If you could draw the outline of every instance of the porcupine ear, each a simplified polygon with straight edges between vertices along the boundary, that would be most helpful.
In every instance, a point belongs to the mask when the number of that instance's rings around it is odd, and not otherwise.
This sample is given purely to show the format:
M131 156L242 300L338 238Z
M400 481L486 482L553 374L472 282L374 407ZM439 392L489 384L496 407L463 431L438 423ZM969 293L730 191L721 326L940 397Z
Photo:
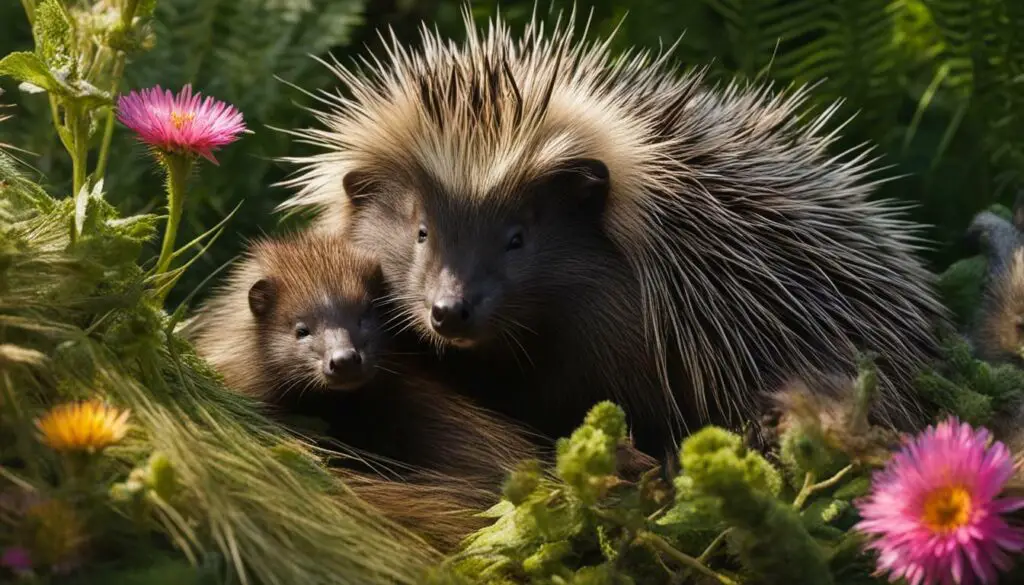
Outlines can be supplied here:
M572 202L579 210L599 214L603 212L610 190L610 175L608 167L601 160L586 158L570 159L561 165L555 172L552 178L553 182L548 185L551 190L559 192L565 198Z
M344 176L342 180L343 187L349 200L353 205L358 206L368 198L380 190L380 186L370 173L361 169L354 169L347 172Z
M263 318L272 310L277 298L277 294L278 288L276 282L270 278L261 278L250 287L248 295L248 302L250 310L255 317L259 318Z

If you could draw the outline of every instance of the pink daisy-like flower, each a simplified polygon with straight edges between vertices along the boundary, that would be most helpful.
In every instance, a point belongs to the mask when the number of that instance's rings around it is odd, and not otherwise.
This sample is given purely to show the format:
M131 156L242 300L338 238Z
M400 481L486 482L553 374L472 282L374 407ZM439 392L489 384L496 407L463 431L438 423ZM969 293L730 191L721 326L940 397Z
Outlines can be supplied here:
M1010 554L1024 549L1024 530L1009 525L1000 515L1024 507L1024 498L997 498L1014 470L1010 452L1001 442L990 445L990 433L952 418L928 429L906 444L873 479L872 493L857 503L862 520L855 528L874 537L868 548L879 551L878 570L889 573L891 582L903 576L911 585L940 583L947 584L994 583L997 577L996 568L1007 570L1011 565Z
M118 102L117 119L137 133L141 141L165 152L196 153L216 164L212 151L233 142L246 130L242 115L234 106L197 93L193 95L191 85L186 85L176 97L168 90L164 90L159 86L120 96Z

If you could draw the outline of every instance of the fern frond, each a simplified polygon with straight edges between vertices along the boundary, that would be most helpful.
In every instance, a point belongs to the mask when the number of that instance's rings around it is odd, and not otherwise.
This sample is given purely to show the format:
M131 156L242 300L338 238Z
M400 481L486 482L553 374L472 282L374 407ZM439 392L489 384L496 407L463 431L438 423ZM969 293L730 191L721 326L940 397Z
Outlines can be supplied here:
M773 79L797 84L820 83L813 96L813 103L822 106L841 98L854 105L837 119L845 119L859 110L860 123L883 123L890 126L898 110L903 91L901 64L893 41L897 18L903 8L903 0L836 0L825 3L814 0L703 0L726 20L726 29L737 52L735 59L740 73L747 77L757 76L767 69Z
M820 25L824 8L821 3L814 0L796 0L792 2L781 2L777 0L704 0L705 4L723 18L731 46L735 49L732 57L737 73L748 78L755 78L770 66L774 74L777 67L787 67L788 53L785 48L815 31Z
M973 120L977 120L992 163L1000 173L1002 184L1019 183L1024 179L1024 40L1020 39L1024 24L1024 5L1017 0L925 0L942 34L945 44L944 56L951 70L948 80L949 87L969 104L966 115Z

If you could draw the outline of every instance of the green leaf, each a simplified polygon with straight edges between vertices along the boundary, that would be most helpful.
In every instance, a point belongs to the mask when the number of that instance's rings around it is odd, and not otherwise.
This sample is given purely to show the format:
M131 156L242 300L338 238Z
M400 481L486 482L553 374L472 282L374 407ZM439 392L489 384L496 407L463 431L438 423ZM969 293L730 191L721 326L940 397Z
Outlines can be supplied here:
M853 479L834 493L834 498L848 501L865 495L870 489L872 480L868 477L858 477Z
M90 201L95 200L103 199L103 181L101 178L91 190L85 184L75 197L75 214L74 218L75 234L76 239L82 235L88 208Z
M35 19L33 29L36 45L36 52L51 70L65 71L70 75L74 75L75 64L72 28L70 18L64 6L57 0L43 0L36 8Z
M90 110L113 105L113 101L110 93L99 88L84 80L77 80L71 88L72 94L71 99L83 106L86 110Z
M7 76L22 82L22 90L28 93L34 93L41 90L57 94L70 99L89 109L112 105L113 101L109 93L83 80L69 83L64 80L64 75L51 70L38 55L28 52L14 52L0 60L0 75Z
M54 93L67 94L71 93L71 88L55 76L43 61L36 54L29 52L14 52L0 60L0 74Z

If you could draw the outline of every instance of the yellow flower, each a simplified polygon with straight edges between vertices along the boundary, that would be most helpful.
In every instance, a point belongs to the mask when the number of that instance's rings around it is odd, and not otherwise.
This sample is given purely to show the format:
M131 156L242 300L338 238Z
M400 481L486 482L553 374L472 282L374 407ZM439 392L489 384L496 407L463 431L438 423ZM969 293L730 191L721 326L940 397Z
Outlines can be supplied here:
M127 431L128 410L122 411L105 405L97 400L85 402L57 405L35 422L41 434L43 443L58 451L79 451L94 452L99 451L121 440Z

